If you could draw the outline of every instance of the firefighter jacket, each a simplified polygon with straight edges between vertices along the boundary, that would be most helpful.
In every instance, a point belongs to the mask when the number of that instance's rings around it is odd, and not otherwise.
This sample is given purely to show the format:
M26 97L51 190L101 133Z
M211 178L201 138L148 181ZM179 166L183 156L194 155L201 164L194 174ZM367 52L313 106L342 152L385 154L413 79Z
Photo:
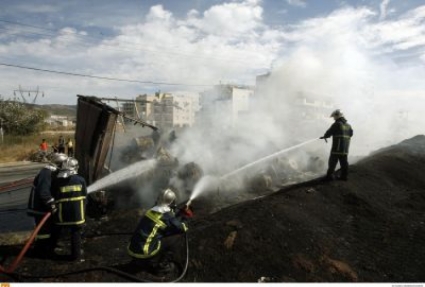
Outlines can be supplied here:
M52 177L54 177L57 172L55 167L49 165L40 170L40 171L34 179L32 189L31 188L28 204L28 209L27 213L32 216L43 215L51 210L51 205L54 201L51 191L51 187Z
M144 259L152 257L160 251L161 247L161 240L163 237L186 232L188 228L186 223L183 223L180 219L176 217L170 207L156 206L146 212L144 216L141 219L132 237L127 250L129 255L135 258Z
M56 218L55 224L60 225L80 225L85 223L85 211L87 192L86 182L85 182L84 178L77 174L73 174L65 178L55 178L53 185L53 189L55 200L57 207Z
M353 135L353 131L350 124L349 126L346 119L342 117L336 120L329 129L325 132L324 138L328 138L332 136L332 145L331 154L338 155L348 155L349 150L350 140Z

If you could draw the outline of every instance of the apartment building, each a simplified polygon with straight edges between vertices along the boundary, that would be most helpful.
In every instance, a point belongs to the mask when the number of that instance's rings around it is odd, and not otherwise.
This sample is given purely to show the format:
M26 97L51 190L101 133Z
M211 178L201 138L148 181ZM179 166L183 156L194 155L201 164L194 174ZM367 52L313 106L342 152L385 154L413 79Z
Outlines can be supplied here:
M201 109L197 115L197 122L205 126L214 121L220 121L224 126L222 127L231 127L235 125L237 121L241 119L250 109L250 102L255 90L251 87L234 85L217 85L211 89L201 93L200 102Z
M171 93L162 93L158 92L152 95L145 94L138 96L133 103L130 102L124 103L122 107L125 114L130 117L139 118L162 129L171 129L177 127L193 126L195 119L195 113L199 104L196 95L178 94L175 95Z

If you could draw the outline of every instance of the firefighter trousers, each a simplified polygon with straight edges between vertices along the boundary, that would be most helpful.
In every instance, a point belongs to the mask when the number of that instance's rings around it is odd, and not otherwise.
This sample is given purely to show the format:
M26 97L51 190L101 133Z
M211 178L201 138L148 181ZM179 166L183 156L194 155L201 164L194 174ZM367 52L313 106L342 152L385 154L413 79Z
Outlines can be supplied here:
M81 259L83 253L82 246L82 237L83 225L70 225L68 226L56 225L53 227L52 234L52 239L51 237L52 246L56 246L58 242L62 232L62 230L64 227L68 229L70 233L71 239L71 250L70 259L73 260L77 260Z
M348 155L345 155L331 154L329 158L328 164L327 177L327 178L332 179L337 165L339 161L341 168L341 170L340 179L347 180L348 176L348 168L349 164L347 159Z

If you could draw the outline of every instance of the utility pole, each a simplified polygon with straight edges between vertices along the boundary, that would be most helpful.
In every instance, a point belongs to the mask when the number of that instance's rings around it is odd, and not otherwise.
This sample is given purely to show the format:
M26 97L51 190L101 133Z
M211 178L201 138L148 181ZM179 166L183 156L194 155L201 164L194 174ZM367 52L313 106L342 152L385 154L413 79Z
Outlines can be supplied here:
M14 94L16 97L16 92L19 92L21 96L24 103L29 103L29 101L27 101L24 95L24 93L28 93L28 97L31 97L31 93L35 93L34 99L32 100L31 104L35 104L36 101L39 94L40 92L43 98L44 96L44 91L40 91L38 85L36 90L30 90L22 89L21 85L19 85L19 89L18 90L14 90Z
M2 145L4 143L4 139L3 124L3 118L0 118L0 132Z
M118 100L118 98L115 98L117 106L117 108L119 112L118 120L118 122L120 118L121 120L121 124L124 131L124 132L126 131L125 126L124 118L121 112L120 107Z

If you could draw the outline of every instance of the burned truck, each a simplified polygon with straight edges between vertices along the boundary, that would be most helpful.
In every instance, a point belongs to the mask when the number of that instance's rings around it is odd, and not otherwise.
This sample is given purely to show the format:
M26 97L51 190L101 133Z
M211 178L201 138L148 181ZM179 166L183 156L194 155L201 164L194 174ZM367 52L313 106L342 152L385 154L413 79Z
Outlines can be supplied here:
M151 205L161 189L170 187L177 192L180 201L187 200L193 187L203 174L201 167L193 162L181 164L177 158L171 155L167 148L169 143L159 141L157 128L149 123L123 115L120 111L106 104L100 98L78 95L75 156L80 164L80 173L86 180L89 186L115 171L123 169L135 163L152 159L156 162L155 167L147 172L112 183L103 190L90 192L88 198L89 212L100 215L109 209L117 206L134 205L144 207ZM131 133L126 134L123 118L137 124L143 129L151 129L151 135L134 136L134 128ZM121 140L119 146L117 138Z

